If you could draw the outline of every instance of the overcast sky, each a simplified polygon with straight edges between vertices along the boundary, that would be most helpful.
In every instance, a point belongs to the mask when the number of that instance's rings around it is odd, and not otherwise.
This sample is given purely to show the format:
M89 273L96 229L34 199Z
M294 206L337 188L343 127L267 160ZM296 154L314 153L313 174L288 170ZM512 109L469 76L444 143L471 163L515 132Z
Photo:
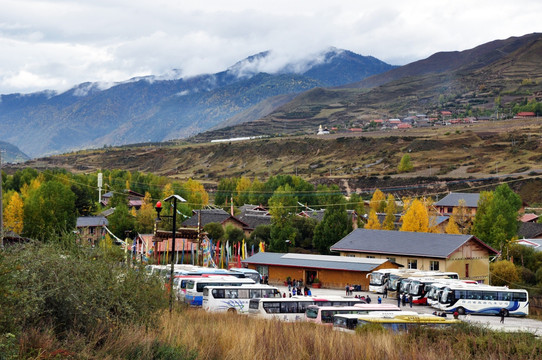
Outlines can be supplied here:
M332 46L375 57L390 64L401 65L424 58L438 51L466 50L489 41L541 31L542 0L398 0L362 1L282 0L266 1L192 0L186 1L164 0L0 0L0 94L19 92L25 93L49 89L63 91L85 81L113 83L137 76L166 74L173 69L180 69L183 76L222 71L241 59L265 50L273 50L277 61L299 59Z

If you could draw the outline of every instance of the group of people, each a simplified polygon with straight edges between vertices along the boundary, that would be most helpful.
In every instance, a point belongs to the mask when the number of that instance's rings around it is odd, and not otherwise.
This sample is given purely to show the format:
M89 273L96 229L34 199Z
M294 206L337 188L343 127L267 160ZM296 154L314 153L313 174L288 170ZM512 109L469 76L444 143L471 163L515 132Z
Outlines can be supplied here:
M401 305L405 307L408 302L410 305L411 308L413 303L412 300L413 300L411 296L408 294L403 294L401 295L398 291L397 294L397 306L400 307Z
M306 285L303 287L303 280L287 279L287 281L289 296L294 296L298 295L311 296L311 291Z

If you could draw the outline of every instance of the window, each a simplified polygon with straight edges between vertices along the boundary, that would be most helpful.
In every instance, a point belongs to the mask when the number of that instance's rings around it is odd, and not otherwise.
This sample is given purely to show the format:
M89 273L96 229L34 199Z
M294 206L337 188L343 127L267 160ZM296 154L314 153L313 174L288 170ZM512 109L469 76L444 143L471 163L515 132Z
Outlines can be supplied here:
M224 289L213 289L212 292L212 294L215 299L224 298L225 298L225 293Z
M368 256L365 258L373 259L376 257L374 256Z
M408 269L417 269L417 259L409 259L407 260L408 262Z
M430 270L433 271L439 271L439 261L430 261Z
M259 289L250 289L250 298L259 298L263 297L261 295L262 291Z

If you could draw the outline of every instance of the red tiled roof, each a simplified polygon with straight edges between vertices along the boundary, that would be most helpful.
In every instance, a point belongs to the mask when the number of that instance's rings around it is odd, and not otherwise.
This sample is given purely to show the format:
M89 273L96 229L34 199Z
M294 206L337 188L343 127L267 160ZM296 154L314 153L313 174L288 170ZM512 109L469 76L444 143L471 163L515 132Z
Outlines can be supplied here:
M524 214L520 219L521 222L532 222L534 220L538 219L539 216L535 214L527 213L529 214Z
M521 112L517 113L517 116L535 116L535 113L533 112Z

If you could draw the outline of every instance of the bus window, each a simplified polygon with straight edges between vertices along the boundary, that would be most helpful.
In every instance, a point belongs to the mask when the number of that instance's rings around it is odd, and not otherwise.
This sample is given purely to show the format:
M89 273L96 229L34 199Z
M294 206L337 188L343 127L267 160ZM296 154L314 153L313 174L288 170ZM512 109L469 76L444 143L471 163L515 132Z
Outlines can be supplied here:
M230 299L234 299L239 297L237 289L226 289L225 292L225 297Z
M316 319L318 315L318 308L312 307L308 307L305 312L307 317L308 318L312 319Z
M527 297L525 293L517 292L518 293L513 293L512 301L517 301L526 302L527 301Z
M321 313L321 317L322 323L329 323L333 322L333 318L334 312L333 310L322 310Z
M255 298L261 298L262 292L262 290L260 289L250 289L250 298L254 299Z
M220 299L225 298L225 293L224 289L213 289L212 292L213 297L216 299Z
M280 312L283 313L297 313L298 311L298 303L296 302L282 302L280 305Z
M275 297L276 290L274 289L263 289L262 292L262 297L267 298Z
M299 312L301 313L305 313L306 310L309 305L313 305L315 303L311 301L304 301L299 303ZM320 302L317 303L320 304Z
M280 303L278 302L265 302L264 304L263 302L263 307L267 314L268 313L280 313Z
M249 297L249 290L247 289L239 289L238 292L239 298L244 299L248 299Z

